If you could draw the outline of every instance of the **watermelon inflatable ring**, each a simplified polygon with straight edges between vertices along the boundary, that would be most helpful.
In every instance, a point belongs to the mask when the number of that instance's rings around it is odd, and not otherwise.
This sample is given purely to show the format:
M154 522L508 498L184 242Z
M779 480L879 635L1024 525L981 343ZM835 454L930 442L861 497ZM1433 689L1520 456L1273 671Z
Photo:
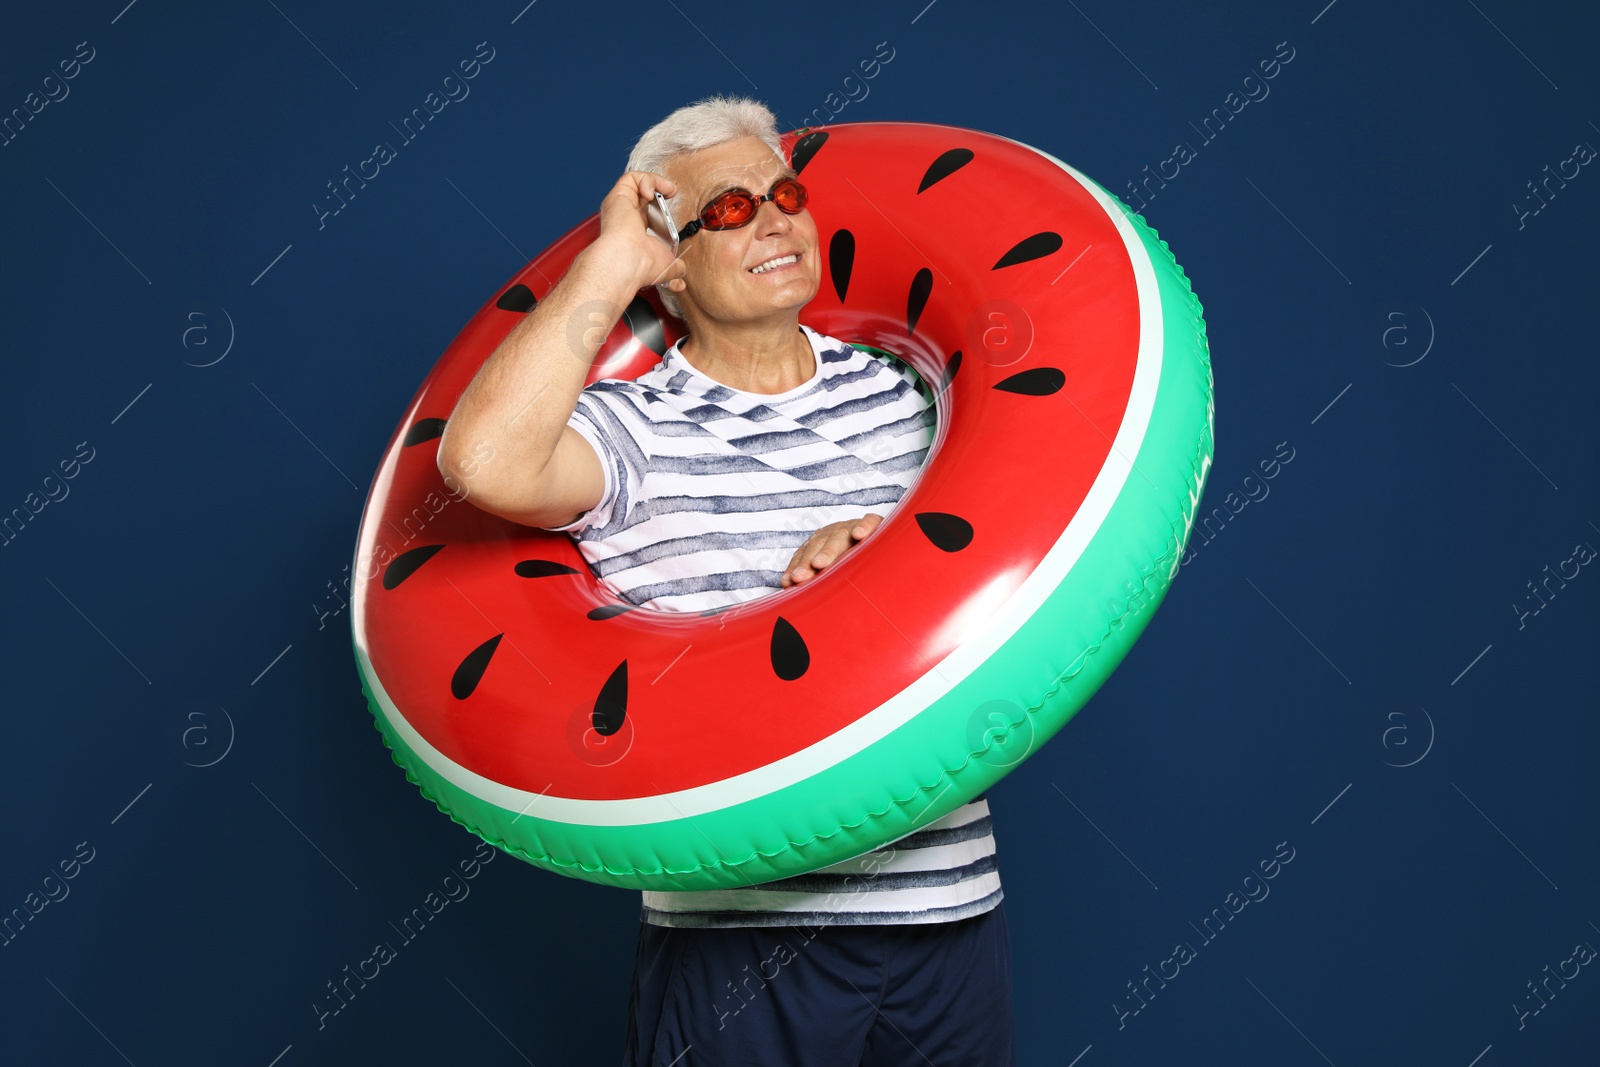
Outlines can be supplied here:
M1177 573L1212 457L1212 380L1200 305L1163 241L1108 191L1051 154L991 133L936 124L868 122L792 131L782 147L806 183L826 262L822 287L799 317L810 328L905 361L936 399L935 441L917 480L872 536L809 582L722 610L689 614L629 605L599 583L569 538L485 514L444 483L436 466L437 439L458 397L487 356L599 232L597 214L565 234L480 308L422 383L384 452L364 509L355 556L352 620L355 659L376 725L408 779L458 823L523 860L570 877L645 890L733 888L815 870L898 840L982 793L1062 728L1127 654ZM612 330L587 379L632 378L652 366L682 332L648 288Z

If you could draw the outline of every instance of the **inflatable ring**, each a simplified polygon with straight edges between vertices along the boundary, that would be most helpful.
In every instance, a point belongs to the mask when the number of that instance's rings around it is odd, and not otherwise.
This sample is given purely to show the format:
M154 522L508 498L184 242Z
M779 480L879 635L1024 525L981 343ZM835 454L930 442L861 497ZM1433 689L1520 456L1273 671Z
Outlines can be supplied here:
M421 385L385 450L364 510L355 557L352 621L355 658L376 725L406 776L457 823L532 864L592 882L660 891L744 886L817 869L890 843L978 796L1061 729L1127 654L1176 575L1212 457L1212 381L1200 305L1163 241L1113 195L1049 153L994 134L935 124L870 121L787 133L782 146L807 185L826 261L822 286L799 318L814 330L903 359L936 398L935 442L917 479L875 534L809 583L704 614L655 610L622 602L592 574L568 535L528 528L481 512L440 478L436 441L459 396L487 356L599 232L597 214L565 234L475 314ZM657 363L682 328L662 311L653 288L640 294L611 332L587 379L632 378Z

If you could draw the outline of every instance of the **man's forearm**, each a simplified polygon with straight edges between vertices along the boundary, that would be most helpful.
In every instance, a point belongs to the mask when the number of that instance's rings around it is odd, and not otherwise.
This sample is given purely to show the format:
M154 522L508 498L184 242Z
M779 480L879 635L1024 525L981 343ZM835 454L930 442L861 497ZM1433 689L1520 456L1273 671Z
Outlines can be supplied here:
M440 472L470 495L488 497L515 491L538 477L548 463L580 393L594 359L613 325L644 283L639 280L644 267L632 261L629 251L596 241L576 257L566 273L536 306L519 322L483 364L458 401L441 438L438 452Z

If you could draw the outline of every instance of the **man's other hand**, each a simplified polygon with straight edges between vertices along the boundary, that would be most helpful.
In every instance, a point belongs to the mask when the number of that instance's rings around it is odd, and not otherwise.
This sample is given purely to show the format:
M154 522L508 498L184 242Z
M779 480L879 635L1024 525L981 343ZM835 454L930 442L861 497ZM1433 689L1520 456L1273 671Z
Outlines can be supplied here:
M873 532L883 520L883 516L870 512L859 520L845 521L828 524L815 531L807 541L793 556L781 580L782 589L803 583L838 559L858 542L863 540Z

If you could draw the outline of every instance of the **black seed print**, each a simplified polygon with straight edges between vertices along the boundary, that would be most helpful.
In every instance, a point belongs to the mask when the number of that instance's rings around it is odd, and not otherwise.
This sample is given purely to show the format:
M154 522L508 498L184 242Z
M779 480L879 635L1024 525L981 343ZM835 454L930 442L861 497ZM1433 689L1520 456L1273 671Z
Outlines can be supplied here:
M629 604L611 604L592 609L587 614L588 619L596 621L603 621L631 610L636 606Z
M447 419L431 417L420 419L409 428L403 440L403 447L408 447L440 437L446 425Z
M786 681L796 680L807 671L810 661L809 651L801 635L787 620L780 616L775 621L770 646L770 657L773 669L780 678Z
M1063 241L1059 234L1045 230L1024 239L1007 252L997 261L992 269L996 269L1040 258L1056 252L1062 247Z
M643 296L636 296L624 312L624 320L627 326L644 345L659 356L664 356L667 348L661 321L655 310Z
M627 693L627 663L624 659L607 679L596 701L592 714L592 724L595 731L603 736L609 736L617 732L624 723L626 715Z
M829 246L829 262L830 274L839 302L844 303L853 267L856 245L854 236L849 230L841 229L834 234Z
M918 271L913 280L908 294L907 311L908 334L914 333L917 322L920 318L932 289L933 277L931 269L923 268Z
M391 561L385 569L382 581L383 587L387 590L392 590L408 578L445 546L439 543L420 547L406 551Z
M500 309L520 313L525 313L532 310L536 304L536 297L526 285L519 283L511 287L497 299L495 306Z
M1053 367L1039 367L1014 374L994 384L993 388L1020 394L1040 396L1052 394L1063 388L1065 376L1062 371Z
M451 693L457 700L463 700L470 696L479 683L497 647L505 634L501 633L484 642L465 657L455 671L451 681Z
M920 512L913 515L920 529L936 547L946 552L956 552L968 547L974 535L972 524L961 517L953 514L937 512Z
M920 193L968 163L975 157L971 150L963 148L955 148L944 152L930 165L917 190Z
M581 573L571 566L547 560L534 559L517 562L513 570L519 577L528 578L534 578Z
M801 172L820 149L830 135L824 131L813 131L798 139L794 145L791 154L791 164L797 175Z

